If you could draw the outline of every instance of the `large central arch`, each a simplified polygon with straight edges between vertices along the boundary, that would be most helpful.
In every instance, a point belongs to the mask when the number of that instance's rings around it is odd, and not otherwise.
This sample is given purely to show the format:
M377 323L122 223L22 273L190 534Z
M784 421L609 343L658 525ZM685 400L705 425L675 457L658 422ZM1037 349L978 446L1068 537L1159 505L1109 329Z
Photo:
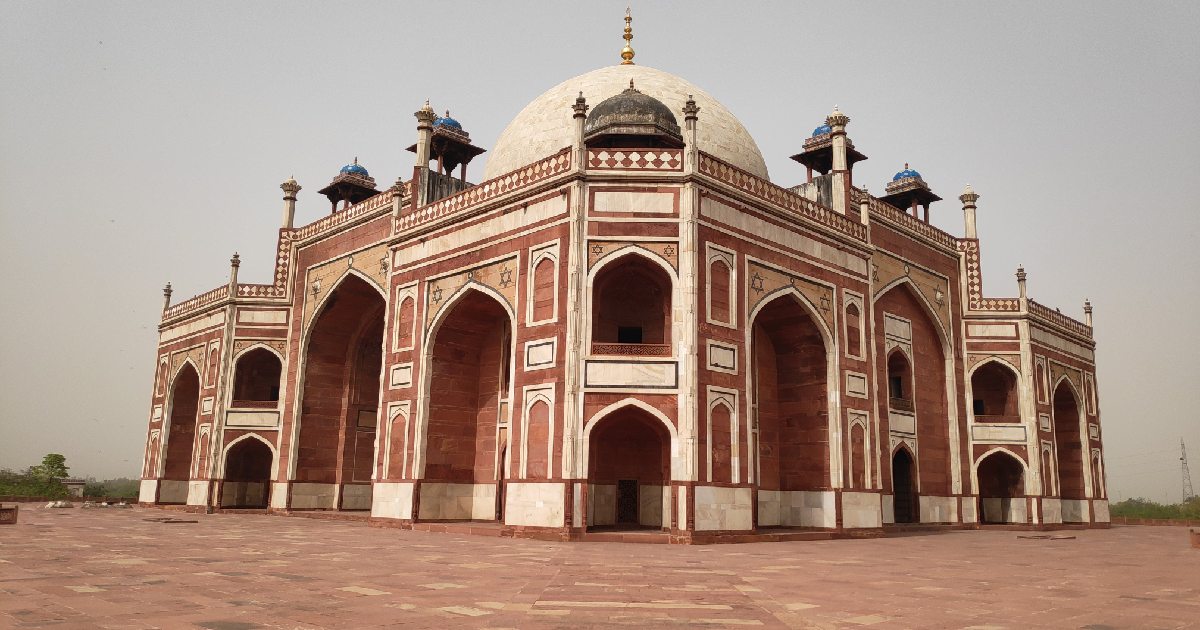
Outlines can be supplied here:
M371 507L371 480L379 400L385 303L382 294L374 285L352 273L346 275L327 296L309 330L305 355L299 434L296 447L296 463L291 508L365 510Z
M419 510L420 520L465 520L490 521L499 518L501 494L499 486L505 464L500 455L507 452L501 432L501 417L507 423L511 409L513 357L513 319L502 298L485 287L468 285L452 298L436 316L425 348L424 387L428 397L424 425L423 471Z
M878 356L886 358L877 368L880 381L888 384L888 396L879 400L879 416L887 419L887 431L911 438L915 448L905 455L913 458L912 467L916 475L911 484L912 522L947 522L955 519L956 468L960 460L957 444L956 410L950 403L951 373L948 338L935 312L911 281L906 278L881 290L874 302L875 315L874 324ZM896 468L894 464L882 470L890 477ZM896 480L886 479L882 485L896 487ZM893 505L899 523L899 505ZM886 443L889 434L881 434L880 439Z
M831 526L827 521L831 514L812 516L811 510L795 509L811 503L802 493L831 489L834 455L830 446L837 443L831 434L829 392L831 388L830 375L834 362L831 337L812 307L798 292L788 290L763 300L751 314L750 341L751 389L755 431L751 450L754 454L754 476L759 488L760 524L788 526ZM778 504L778 510L772 509L767 510L762 506Z

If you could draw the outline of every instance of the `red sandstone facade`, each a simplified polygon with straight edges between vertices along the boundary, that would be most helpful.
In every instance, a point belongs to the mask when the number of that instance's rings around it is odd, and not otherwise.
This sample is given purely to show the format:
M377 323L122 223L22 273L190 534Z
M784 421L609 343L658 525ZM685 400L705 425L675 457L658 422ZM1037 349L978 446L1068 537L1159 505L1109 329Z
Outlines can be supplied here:
M677 143L624 129L588 140L588 104L562 102L562 124L574 130L571 144L481 184L466 184L466 163L482 150L427 109L418 112L417 163L410 179L378 192L364 169L347 169L323 192L336 211L303 228L291 225L298 185L288 180L272 285L239 284L235 257L229 284L181 303L164 305L143 471L142 503L221 508L360 511L383 524L491 520L512 533L573 538L602 528L658 528L685 542L788 528L872 532L894 523L1104 524L1108 522L1090 310L1086 325L1026 298L1022 271L1019 298L983 298L973 191L962 194L968 237L959 239L928 224L928 186L902 177L881 200L853 186L853 163L863 158L845 136L848 118L836 111L796 158L810 167L809 183L787 189L709 153L700 139L707 106L662 100L685 118ZM585 94L599 103L613 93Z

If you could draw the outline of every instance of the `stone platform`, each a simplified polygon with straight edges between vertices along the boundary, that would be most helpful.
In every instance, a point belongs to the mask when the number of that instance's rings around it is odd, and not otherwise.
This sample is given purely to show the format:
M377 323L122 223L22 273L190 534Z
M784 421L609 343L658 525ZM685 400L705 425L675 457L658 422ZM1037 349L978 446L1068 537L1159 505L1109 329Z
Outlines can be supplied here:
M1200 628L1200 550L1190 549L1186 527L1126 527L1053 533L1056 538L1018 538L1030 532L994 530L915 533L902 537L703 546L647 545L620 542L566 543L378 528L360 522L291 518L252 514L195 514L149 509L49 509L23 506L19 523L0 529L0 627L109 628L441 628L752 627L775 628Z

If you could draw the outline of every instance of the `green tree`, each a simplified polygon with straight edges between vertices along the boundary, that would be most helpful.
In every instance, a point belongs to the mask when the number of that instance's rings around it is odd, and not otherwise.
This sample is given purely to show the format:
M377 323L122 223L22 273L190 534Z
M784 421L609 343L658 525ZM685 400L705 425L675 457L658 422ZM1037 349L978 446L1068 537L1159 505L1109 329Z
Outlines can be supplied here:
M36 477L44 479L58 479L67 477L70 469L66 466L64 454L51 453L44 456L41 464L30 468L29 473Z

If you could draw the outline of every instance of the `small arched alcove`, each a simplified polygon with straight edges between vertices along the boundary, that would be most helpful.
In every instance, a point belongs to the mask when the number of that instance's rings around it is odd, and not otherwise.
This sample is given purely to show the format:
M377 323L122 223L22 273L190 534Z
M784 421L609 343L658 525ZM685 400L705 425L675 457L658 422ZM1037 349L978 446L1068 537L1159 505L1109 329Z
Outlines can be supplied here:
M657 264L639 254L627 254L603 267L596 275L593 281L592 314L592 354L604 355L670 356L672 295L672 281L669 275Z

